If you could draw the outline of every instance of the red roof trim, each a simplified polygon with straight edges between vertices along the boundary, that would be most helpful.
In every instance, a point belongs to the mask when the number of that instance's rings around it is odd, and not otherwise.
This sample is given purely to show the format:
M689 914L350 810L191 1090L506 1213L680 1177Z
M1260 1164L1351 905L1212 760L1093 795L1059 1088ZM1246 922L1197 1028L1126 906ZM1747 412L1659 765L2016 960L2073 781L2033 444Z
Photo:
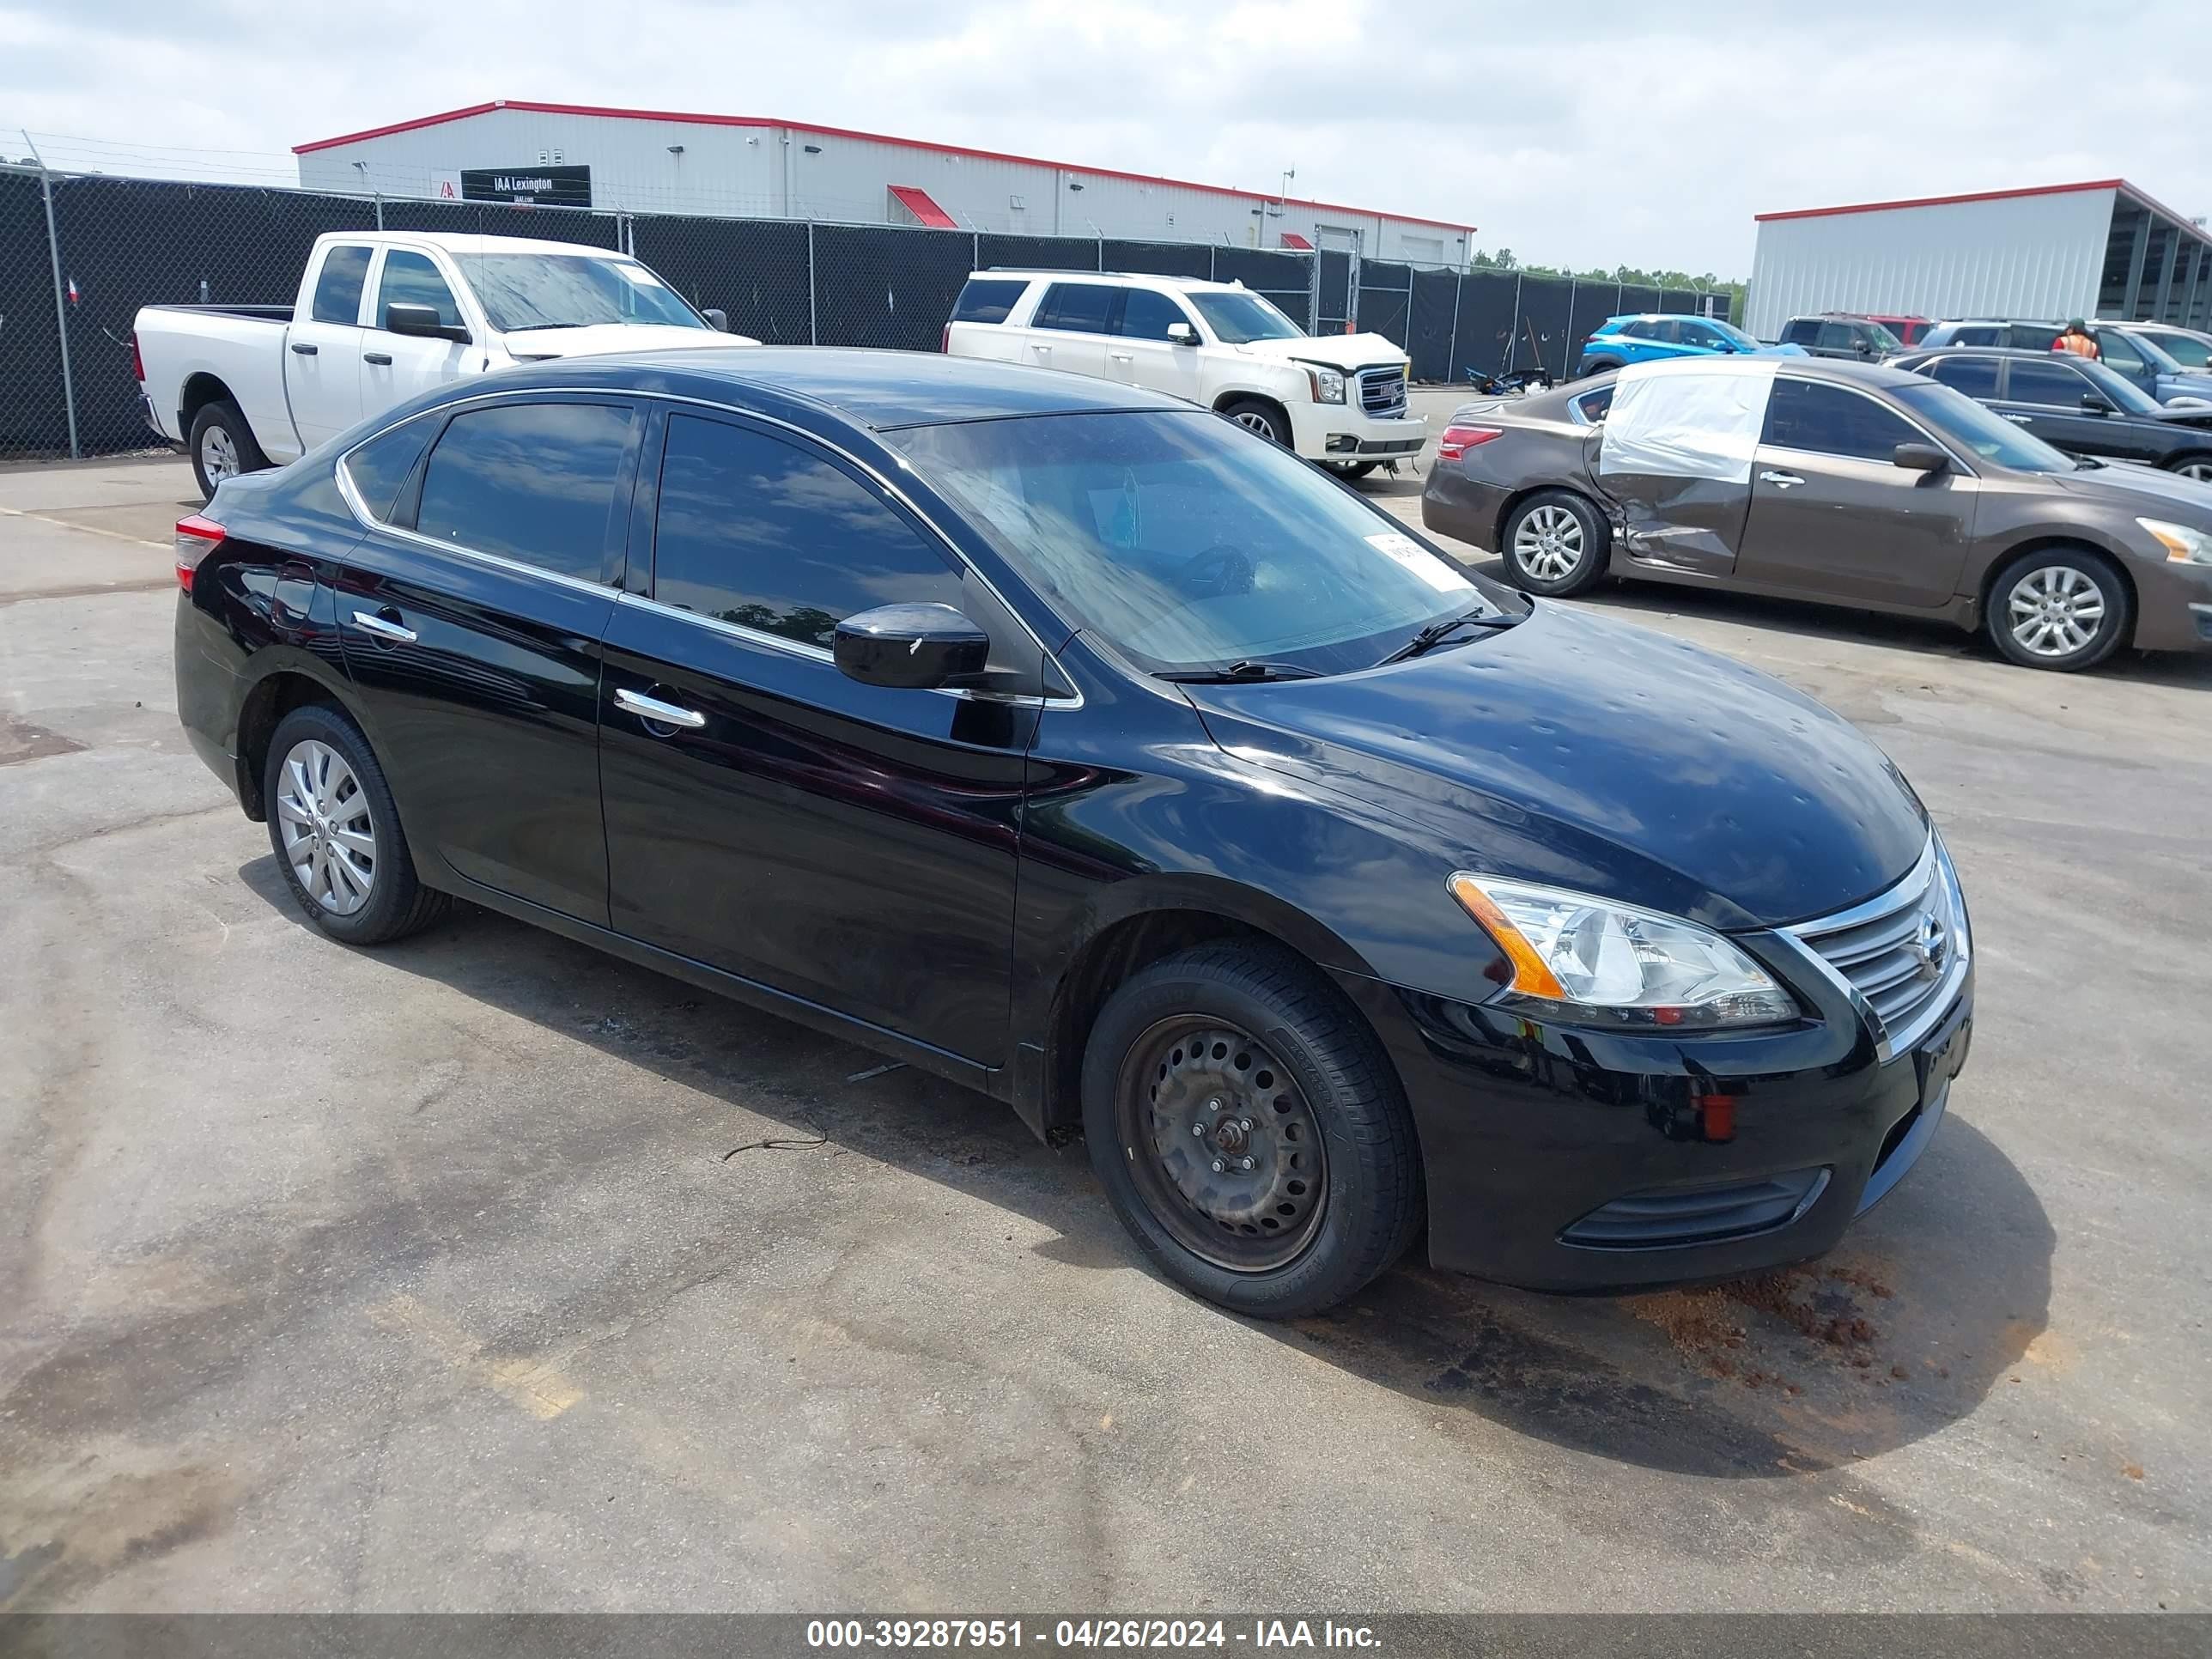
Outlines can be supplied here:
M921 186L892 185L888 186L889 193L911 212L924 226L939 228L961 228L957 221Z
M1755 214L1756 222L1786 220L2070 193L2101 190L2125 190L2148 203L2149 199L2121 178L2035 187L2015 188L1959 194Z
M295 145L293 153L301 155L402 132L422 129L504 109L544 113L757 128L776 128L899 146L932 153L1054 168L1085 175L1197 191L1248 200L1425 225L1473 234L1477 227L1403 213L1298 198L1272 197L1258 192L1127 171L1059 162L1032 156L927 142L868 131L768 118L501 100Z

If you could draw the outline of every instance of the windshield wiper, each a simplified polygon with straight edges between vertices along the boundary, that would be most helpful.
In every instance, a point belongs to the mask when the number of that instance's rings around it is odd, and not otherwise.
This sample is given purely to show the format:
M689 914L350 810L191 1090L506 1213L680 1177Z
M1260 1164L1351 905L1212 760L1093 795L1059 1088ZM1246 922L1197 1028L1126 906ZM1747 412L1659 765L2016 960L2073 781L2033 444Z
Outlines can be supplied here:
M1320 678L1318 671L1293 664L1247 659L1241 659L1220 668L1164 672L1156 674L1154 678L1176 684L1212 684L1250 683Z
M1424 627L1401 646L1381 659L1377 665L1383 665L1422 655L1445 641L1455 632L1466 626L1499 630L1515 625L1523 618L1498 611L1485 609L1443 619Z

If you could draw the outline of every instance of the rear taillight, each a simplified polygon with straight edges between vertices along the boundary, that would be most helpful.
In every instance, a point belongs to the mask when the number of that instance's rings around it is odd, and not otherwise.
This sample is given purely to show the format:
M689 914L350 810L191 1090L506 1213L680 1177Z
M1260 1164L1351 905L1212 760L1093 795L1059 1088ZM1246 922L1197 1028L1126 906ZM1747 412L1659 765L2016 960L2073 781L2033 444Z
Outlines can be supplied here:
M178 521L174 527L175 570L179 585L185 592L191 592L198 564L226 538L222 526L197 513Z
M1496 439L1502 434L1502 429L1453 424L1447 427L1438 439L1437 458L1441 460L1451 461L1462 459L1468 450Z
M131 337L132 369L135 380L143 385L147 378L139 346L138 338L134 329Z

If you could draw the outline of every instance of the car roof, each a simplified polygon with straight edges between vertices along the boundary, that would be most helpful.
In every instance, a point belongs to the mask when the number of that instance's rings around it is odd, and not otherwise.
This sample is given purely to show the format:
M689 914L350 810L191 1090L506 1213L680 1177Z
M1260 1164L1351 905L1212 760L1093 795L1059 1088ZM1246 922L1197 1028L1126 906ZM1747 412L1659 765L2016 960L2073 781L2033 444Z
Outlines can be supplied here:
M501 386L589 386L690 395L738 409L802 420L808 411L828 414L878 430L1018 416L1115 410L1187 410L1193 406L1174 398L1103 379L982 360L905 350L807 347L682 348L556 360L532 368L501 371Z
M611 259L629 259L634 258L616 249L574 242L496 235L392 229L327 233L320 240L337 242L358 241L372 238L390 241L403 241L434 247L457 258L507 253L529 253L592 257Z
M1225 283L1200 278L1147 273L1038 268L993 267L971 271L968 281L1051 279L1085 282L1106 285L1152 286L1182 292L1249 292L1240 280Z

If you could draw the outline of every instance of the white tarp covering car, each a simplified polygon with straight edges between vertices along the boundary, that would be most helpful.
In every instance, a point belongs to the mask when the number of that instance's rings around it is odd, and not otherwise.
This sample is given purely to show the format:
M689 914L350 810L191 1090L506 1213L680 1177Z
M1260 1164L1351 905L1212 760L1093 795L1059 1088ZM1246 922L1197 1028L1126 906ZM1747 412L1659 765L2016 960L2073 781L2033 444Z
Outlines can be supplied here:
M1620 371L1607 418L1598 465L1600 475L1634 474L1708 479L1740 484L1747 482L1761 434L1778 363L1773 359L1717 359L1631 365Z

